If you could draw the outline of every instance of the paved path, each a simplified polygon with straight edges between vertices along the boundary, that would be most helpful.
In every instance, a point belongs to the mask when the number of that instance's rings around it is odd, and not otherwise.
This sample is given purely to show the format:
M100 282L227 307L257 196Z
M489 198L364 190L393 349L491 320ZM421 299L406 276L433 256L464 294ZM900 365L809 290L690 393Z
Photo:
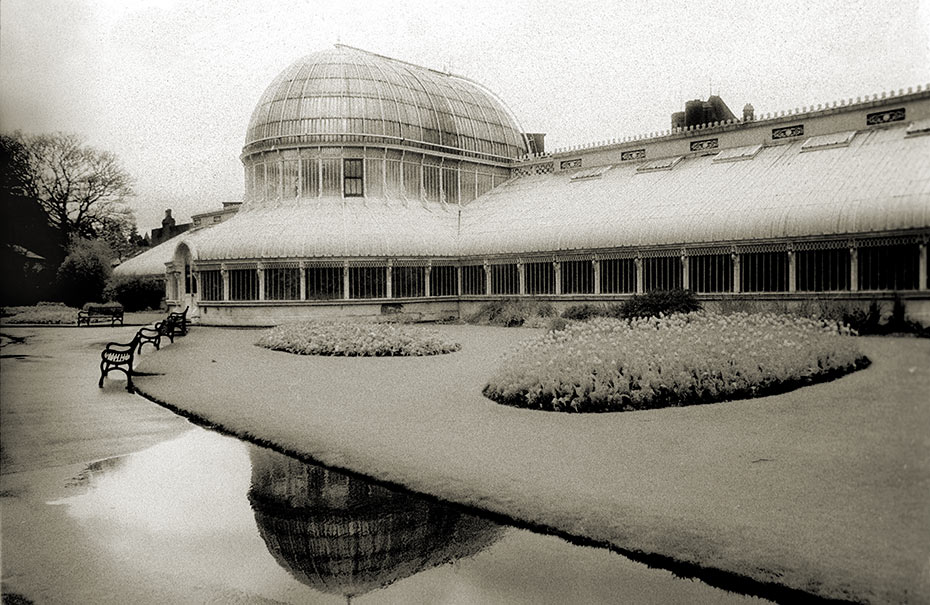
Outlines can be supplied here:
M4 602L71 603L125 602L134 586L126 575L106 566L93 537L85 535L81 526L60 507L46 503L62 496L63 489L85 470L174 437L193 428L186 421L136 395L128 394L119 378L107 382L104 389L97 388L99 354L107 341L129 342L137 327L25 328L2 325L0 329L0 510L2 514L2 571ZM186 594L180 589L159 587L138 603L170 602ZM26 600L13 600L12 594Z
M874 362L870 368L841 379L775 397L686 408L577 416L502 407L482 397L479 391L502 353L536 331L444 325L441 329L464 345L460 353L427 358L329 358L297 356L254 347L257 331L197 328L173 347L147 358L141 368L159 375L138 379L138 386L151 397L247 437L333 465L408 486L416 490L614 545L629 552L652 554L826 597L864 601L930 602L930 340L862 339L863 349Z

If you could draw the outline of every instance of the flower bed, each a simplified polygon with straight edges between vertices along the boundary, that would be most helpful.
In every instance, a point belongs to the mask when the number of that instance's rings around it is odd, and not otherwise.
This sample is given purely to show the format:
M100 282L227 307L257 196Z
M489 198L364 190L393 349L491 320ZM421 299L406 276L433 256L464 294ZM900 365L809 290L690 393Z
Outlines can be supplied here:
M34 306L7 307L2 310L2 322L6 324L47 324L51 325L74 324L78 313L78 309L58 304L41 304Z
M354 323L344 322L330 323L306 321L280 325L266 332L256 344L271 349L306 355L365 356L418 356L442 354L457 351L461 346L457 343L444 341L438 332L419 327L397 324Z
M488 397L503 404L547 410L589 412L634 410L695 404L765 395L838 376L869 364L860 352L850 329L835 322L771 314L738 313L725 316L701 312L629 321L598 317L587 322L571 322L564 330L550 332L512 352L482 391Z

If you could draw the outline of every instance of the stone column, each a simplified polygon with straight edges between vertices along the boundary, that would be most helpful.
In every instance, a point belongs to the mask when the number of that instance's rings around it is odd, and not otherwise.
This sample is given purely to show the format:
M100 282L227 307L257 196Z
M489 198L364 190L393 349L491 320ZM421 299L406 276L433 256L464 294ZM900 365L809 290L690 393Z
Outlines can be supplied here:
M849 288L852 293L858 291L858 250L854 242L850 242L849 251L850 266L849 283Z
M553 264L554 275L555 285L555 295L561 295L562 291L562 284L560 267L561 263L557 260L554 260L552 264Z
M484 261L485 279L485 295L491 295L492 291L491 264L487 261Z
M526 295L526 283L525 266L522 260L517 263L518 273L518 279L519 287L518 291L520 295Z
M304 261L299 261L298 265L299 273L299 286L300 290L299 299L304 302L307 298L306 277L306 265ZM301 161L297 163L300 165Z
M636 294L644 294L644 288L643 262L641 257L637 256L634 260L635 269L636 275Z
M593 292L596 296L601 293L600 276L600 263L599 259L595 256L592 260L593 270Z
M343 299L347 301L350 297L350 273L348 261L345 261L343 265Z
M222 290L222 300L226 301L230 301L230 285L229 281L228 270L225 264L221 264L220 272L221 276Z
M690 279L689 263L690 264L689 258L683 249L680 258L682 274L682 288L687 290L691 288Z
M928 267L927 241L922 241L919 245L919 263L918 286L918 290L927 290L928 288L927 273Z
M386 289L385 296L389 299L393 297L392 278L392 260L388 258L386 269Z
M733 286L732 291L738 294L741 290L741 264L740 255L734 250L731 254L733 274Z
M431 262L426 266L425 271L425 275L424 294L427 298L431 296L431 288L430 279L432 267Z
M265 268L263 264L259 263L257 267L258 285L258 301L265 301Z
M458 296L463 296L463 271L462 266L458 265L456 268L457 292Z
M792 247L787 250L788 258L788 292L791 293L795 292L797 287L797 282L796 275L797 277L796 264L796 254Z

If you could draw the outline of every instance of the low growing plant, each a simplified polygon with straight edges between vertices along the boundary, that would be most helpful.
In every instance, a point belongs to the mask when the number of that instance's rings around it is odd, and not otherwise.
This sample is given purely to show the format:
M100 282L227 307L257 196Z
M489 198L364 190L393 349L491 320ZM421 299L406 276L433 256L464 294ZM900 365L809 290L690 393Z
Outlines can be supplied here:
M572 305L568 307L561 313L561 317L567 320L585 321L594 317L602 317L610 315L610 309L602 305L587 304Z
M78 309L59 304L40 303L34 306L7 307L2 310L3 323L10 324L47 324L51 325L74 324L78 313Z
M555 309L550 303L530 298L523 299L506 298L498 301L493 301L483 304L475 314L468 318L468 323L509 327L522 326L528 322L537 323L536 318L547 318L556 315Z
M701 310L701 305L693 291L684 289L676 289L663 291L653 291L639 295L635 295L620 305L618 309L614 309L614 316L625 318L655 317L661 314L668 315L679 313L688 313Z
M587 322L572 322L559 331L551 331L510 354L482 391L487 397L504 404L546 410L588 412L632 410L685 405L756 396L782 391L849 372L868 364L849 328L836 322L771 314L736 313L727 316L698 312L630 321L597 317Z
M256 344L262 347L304 355L361 356L419 356L449 353L460 350L460 343L445 341L438 332L420 327L394 323L367 323L303 321L279 325L264 333Z

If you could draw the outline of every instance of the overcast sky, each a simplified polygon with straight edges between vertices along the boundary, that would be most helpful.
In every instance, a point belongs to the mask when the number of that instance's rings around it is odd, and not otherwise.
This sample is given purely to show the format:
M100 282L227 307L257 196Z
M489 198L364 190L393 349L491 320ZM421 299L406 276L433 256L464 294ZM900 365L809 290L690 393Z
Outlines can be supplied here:
M147 0L122 1L2 0L0 7L0 130L32 133L62 131L82 134L90 144L116 152L137 183L134 207L141 232L159 225L165 207L174 209L178 221L241 198L243 186L239 155L252 109L274 76L297 58L338 42L475 79L497 93L511 108L526 131L546 132L548 149L668 129L671 112L681 110L685 100L718 93L737 115L748 101L759 114L930 83L930 0L639 1L455 2L354 2L345 0L274 2Z

